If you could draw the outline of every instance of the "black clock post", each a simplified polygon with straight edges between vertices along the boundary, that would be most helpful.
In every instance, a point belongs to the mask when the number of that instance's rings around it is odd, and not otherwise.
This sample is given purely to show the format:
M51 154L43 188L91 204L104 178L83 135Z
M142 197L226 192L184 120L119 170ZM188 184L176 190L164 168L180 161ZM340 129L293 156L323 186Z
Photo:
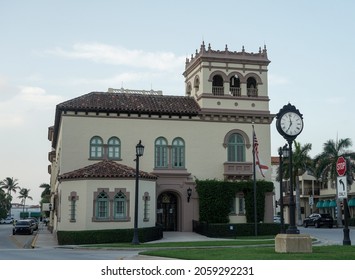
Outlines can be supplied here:
M293 158L292 149L292 145L297 136L302 132L303 128L303 117L297 108L289 103L283 107L276 116L276 127L279 133L285 138L288 143L289 149L289 175L290 179L289 190L289 214L290 224L287 230L286 229L286 234L299 234L299 230L297 229L295 215L295 203L293 191L294 182L293 181L294 178L293 173L293 164L292 160Z

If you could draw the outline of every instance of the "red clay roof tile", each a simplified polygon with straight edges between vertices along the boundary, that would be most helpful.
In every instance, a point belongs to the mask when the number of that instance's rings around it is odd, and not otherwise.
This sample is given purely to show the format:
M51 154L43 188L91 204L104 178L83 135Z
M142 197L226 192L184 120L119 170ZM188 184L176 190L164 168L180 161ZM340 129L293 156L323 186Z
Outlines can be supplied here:
M70 172L65 173L59 176L59 181L63 180L78 179L91 179L102 178L100 179L107 178L107 179L114 178L130 178L134 179L136 175L136 170L128 166L112 161L106 160L81 168ZM157 176L154 175L147 172L139 171L140 178L156 180Z

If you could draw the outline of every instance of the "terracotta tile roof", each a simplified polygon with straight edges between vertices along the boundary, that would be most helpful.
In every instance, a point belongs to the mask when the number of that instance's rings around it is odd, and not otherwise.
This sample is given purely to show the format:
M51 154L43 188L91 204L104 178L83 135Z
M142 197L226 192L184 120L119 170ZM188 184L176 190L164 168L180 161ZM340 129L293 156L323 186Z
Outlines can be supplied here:
M86 167L69 172L63 174L58 177L59 181L63 180L78 179L92 179L101 178L99 179L108 178L106 179L115 178L130 178L134 179L136 175L136 170L128 166L112 161L107 160L103 160L103 161L87 166ZM157 176L154 175L147 172L139 171L140 178L156 180Z
M197 115L201 109L193 97L179 96L170 96L141 94L119 93L97 92L92 92L64 102L58 105L57 108L63 111L67 110L97 112L132 113L164 114L173 115Z

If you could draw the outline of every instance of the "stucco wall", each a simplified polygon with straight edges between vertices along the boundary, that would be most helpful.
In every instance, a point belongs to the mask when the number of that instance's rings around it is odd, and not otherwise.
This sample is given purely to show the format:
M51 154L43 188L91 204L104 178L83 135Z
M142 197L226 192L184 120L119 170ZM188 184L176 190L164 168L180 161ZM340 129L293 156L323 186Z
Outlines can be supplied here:
M56 226L57 230L95 230L125 228L134 228L134 210L135 188L135 179L132 180L83 180L63 181L59 186L58 191L60 203L60 211L61 215ZM113 193L115 189L125 189L129 194L129 212L128 217L131 218L127 221L93 221L94 213L94 193L103 188ZM139 194L138 198L139 204L138 227L151 227L155 226L156 205L155 200L156 194L155 181L151 181L139 180ZM72 192L76 192L78 199L76 202L76 217L75 222L70 222L70 211L71 207L69 198ZM145 192L149 193L150 198L149 205L149 221L143 221L144 210L144 205L143 196Z

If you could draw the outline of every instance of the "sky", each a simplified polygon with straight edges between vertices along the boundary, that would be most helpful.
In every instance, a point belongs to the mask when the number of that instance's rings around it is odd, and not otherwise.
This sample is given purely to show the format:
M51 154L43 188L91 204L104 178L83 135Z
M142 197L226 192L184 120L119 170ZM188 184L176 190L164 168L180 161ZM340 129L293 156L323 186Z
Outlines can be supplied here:
M224 50L226 44L231 51L241 51L243 45L246 52L258 52L259 48L266 46L270 62L268 74L269 80L270 113L275 114L289 102L300 110L304 118L304 129L297 139L301 144L312 143L311 157L321 153L325 141L349 138L355 142L355 131L351 123L354 115L355 76L355 1L303 0L294 1L270 0L226 0L221 2L205 0L155 1L63 0L59 1L37 0L0 0L0 157L0 180L10 176L17 179L20 187L29 189L33 200L29 204L39 204L42 189L37 186L49 182L48 165L48 152L52 149L47 137L48 127L53 125L56 104L93 91L105 91L109 88L146 89L162 90L164 95L185 95L183 74L186 58L195 53L203 41L214 50ZM286 141L278 134L274 120L271 126L271 152L276 157L279 149ZM13 202L20 202L16 193ZM258 140L262 149L262 139Z

